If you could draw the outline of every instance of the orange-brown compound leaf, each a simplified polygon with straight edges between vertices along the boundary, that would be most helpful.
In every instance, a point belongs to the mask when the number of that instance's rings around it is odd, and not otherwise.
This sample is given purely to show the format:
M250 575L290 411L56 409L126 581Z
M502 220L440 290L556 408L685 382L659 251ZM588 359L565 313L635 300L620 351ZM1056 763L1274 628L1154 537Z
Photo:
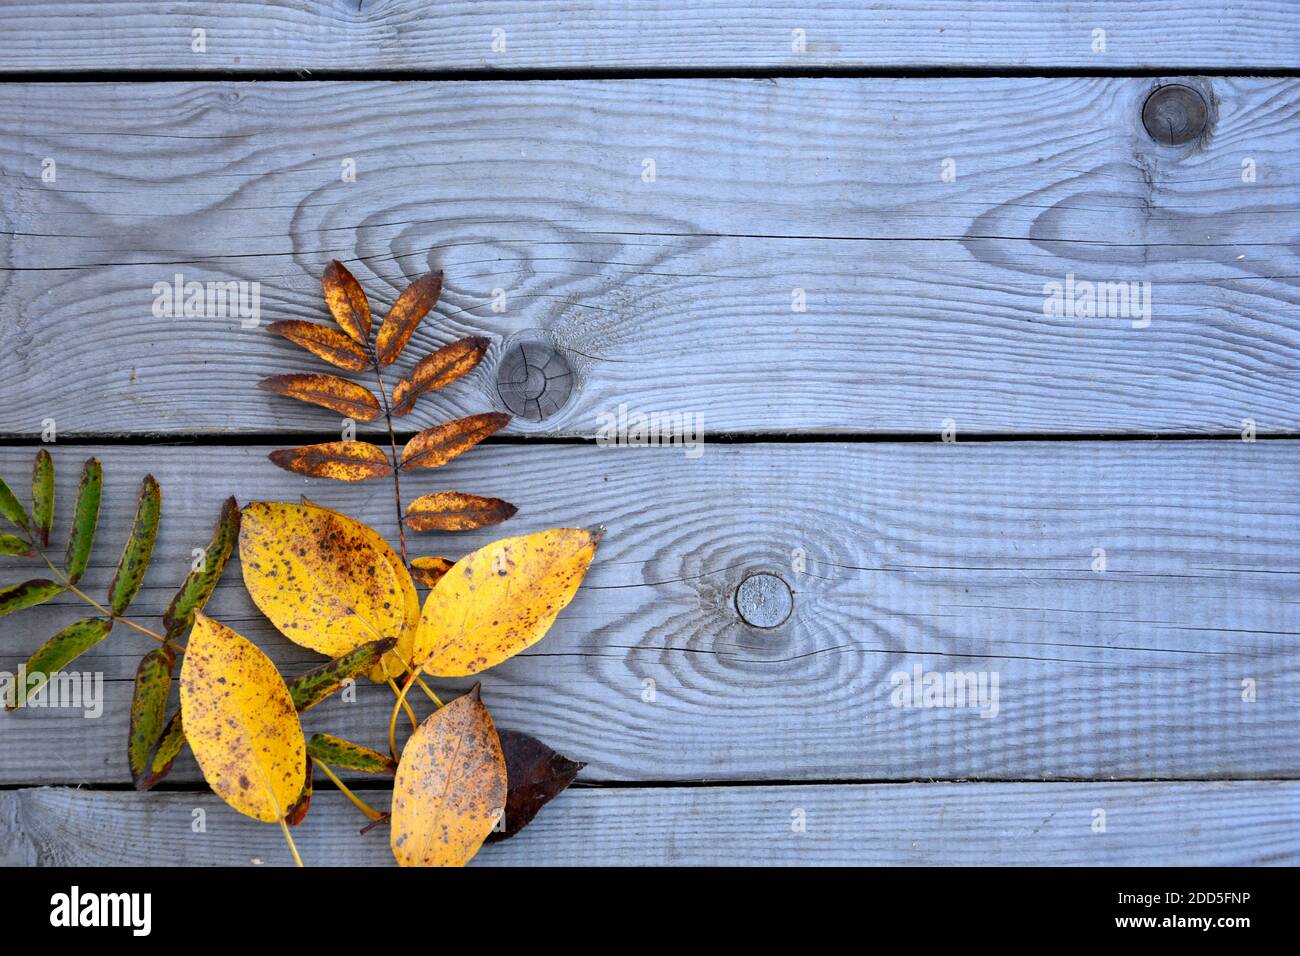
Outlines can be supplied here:
M447 463L505 426L510 420L510 416L503 413L484 413L450 421L418 433L404 446L399 467L406 469L435 468Z
M365 353L352 339L331 327L301 320L286 320L274 322L267 329L297 344L335 367L355 372L363 371L369 367L369 362Z
M342 330L357 344L364 346L368 343L371 326L371 316L368 302L358 282L340 262L332 260L328 265L323 276L323 290L326 301L332 315Z
M412 411L418 398L427 392L445 387L474 369L480 362L490 344L488 339L481 337L471 337L454 342L421 359L407 377L398 382L393 391L392 415L403 416Z
M501 523L512 517L517 511L516 507L502 500L455 492L441 492L422 496L413 501L407 508L406 526L416 531L467 531Z
M395 637L398 645L371 668L370 675L377 682L404 672L400 659L410 661L420 610L418 593L404 565L384 539L369 527L345 515L310 503L254 502L244 506L238 547L244 582L250 598L283 635L299 645L336 658L377 640Z
M185 736L210 787L237 811L264 822L281 821L298 801L305 787L306 747L299 718L287 688L271 661L255 646L233 630L197 612L182 664L180 695Z
M399 357L411 335L427 313L437 302L443 283L443 271L427 273L415 281L402 292L379 328L376 340L376 355L380 366L388 366Z
M361 481L391 475L393 470L385 453L375 445L360 441L341 441L274 451L267 456L276 465L286 470L310 476L345 481Z
M446 557L418 557L411 560L410 571L415 580L430 589L434 587L438 581L455 563Z
M348 380L329 374L289 374L270 377L260 382L259 387L277 394L297 399L333 410L359 421L372 421L382 413L379 402L369 390Z
M462 866L474 856L504 811L507 791L506 767L497 732L476 685L471 691L432 714L406 743L394 782L391 824L391 847L400 866Z
M560 528L497 541L461 559L438 582L426 598L416 636L413 661L431 675L445 677L474 675L506 660L540 640L574 596L592 560L605 529Z

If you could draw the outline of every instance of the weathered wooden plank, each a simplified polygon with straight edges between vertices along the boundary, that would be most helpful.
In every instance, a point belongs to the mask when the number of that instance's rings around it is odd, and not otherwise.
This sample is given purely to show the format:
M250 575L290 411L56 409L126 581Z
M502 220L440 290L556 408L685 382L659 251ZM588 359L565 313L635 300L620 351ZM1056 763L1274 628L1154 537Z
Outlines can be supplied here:
M961 433L1224 433L1253 418L1264 431L1300 431L1300 323L1295 210L1300 203L1300 80L1194 79L1215 102L1212 135L1196 147L1156 146L1138 117L1155 79L699 80L592 82L4 85L0 95L0 255L0 431L35 435L50 418L64 434L259 432L337 428L330 414L254 389L264 374L316 367L314 361L264 329L275 318L324 318L318 278L331 256L347 260L383 309L406 279L436 265L449 277L437 319L415 339L419 350L474 332L494 339L484 370L402 421L413 430L448 415L501 407L494 374L507 339L524 329L540 329L566 351L577 383L566 408L542 422L513 424L514 431L593 435L615 409L696 413L708 431L937 432L950 419ZM1084 280L1150 282L1151 319L1046 317L1044 286ZM151 308L177 273L194 282L260 282L260 327L226 316L155 318ZM345 161L356 161L356 182L340 181ZM944 160L955 160L956 181L944 182ZM1242 182L1244 161L1254 162L1255 182ZM58 179L41 182L46 158Z
M1140 67L1285 69L1297 63L1295 6L1282 0L1224 4L1193 0L1158 2L1043 0L898 0L886 4L831 0L732 0L644 2L629 0L475 0L360 2L353 0L207 0L164 9L135 0L110 3L64 0L55 3L9 2L0 50L0 66L7 70L344 70L677 69L861 67L1030 67L1112 69ZM202 52L195 52L194 29L204 29ZM1105 31L1100 50L1096 30Z
M1300 782L1255 782L851 785L622 789L574 788L559 796L521 835L481 850L473 865L1085 865L1089 866L1294 865L1300 860ZM240 817L209 793L133 793L38 789L0 792L0 865L286 865L290 862L278 829ZM391 866L385 830L358 835L364 819L329 785L317 791L307 820L295 830L295 841L307 865ZM205 833L193 833L196 809L204 812ZM1098 810L1104 810L1104 832L1097 832ZM802 810L803 833L791 826Z
M457 555L500 534L605 521L610 529L582 591L541 644L484 676L484 695L501 725L531 732L588 766L589 781L1147 778L1276 777L1300 774L1300 604L1297 600L1300 442L1182 442L710 445L693 461L679 449L498 446L483 448L403 487L407 494L448 487L508 498L522 509L508 525L475 534L422 538L414 552ZM106 587L130 521L139 477L151 468L164 486L164 520L153 567L135 609L143 619L156 618L187 568L190 548L205 542L221 498L294 500L301 493L356 515L394 537L391 491L383 482L349 486L302 480L273 468L260 448L57 448L61 498L57 523L60 546L80 458L93 450L103 458L107 483L100 541L84 583L92 595ZM84 669L104 673L104 714L95 720L65 709L0 714L0 784L126 782L123 748L131 677L149 641L125 630L83 659ZM982 719L974 709L894 707L895 676L921 671L998 675L998 716ZM288 674L302 672L318 658L280 638L251 606L232 567L208 610L264 647ZM380 746L392 702L387 688L365 686L354 704L336 698L307 714L307 726ZM0 669L12 671L41 640L82 613L70 600L0 618ZM764 630L742 624L733 602L737 586L754 571L779 575L793 591L793 612L782 625ZM0 475L20 479L28 473L29 450L0 449ZM186 757L173 779L194 782L198 769ZM19 580L16 560L4 560L2 580ZM452 694L472 680L445 682ZM1103 548L1106 571L1093 570Z

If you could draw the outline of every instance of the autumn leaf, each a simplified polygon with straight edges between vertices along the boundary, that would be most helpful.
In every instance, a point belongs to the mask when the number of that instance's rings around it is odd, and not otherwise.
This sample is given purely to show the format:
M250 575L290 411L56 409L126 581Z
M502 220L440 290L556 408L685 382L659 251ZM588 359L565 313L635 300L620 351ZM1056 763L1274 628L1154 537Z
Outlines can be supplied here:
M34 579L0 589L0 617L19 610L42 604L65 590L62 585L47 579Z
M31 544L23 538L7 533L0 533L0 554L9 555L29 555L34 554Z
M302 320L285 320L272 323L267 327L269 331L301 346L335 367L354 372L365 371L369 366L369 361L363 349L346 335L330 327Z
M144 790L150 769L150 758L162 739L166 724L166 711L177 655L169 645L162 645L147 653L138 665L131 704L128 743L128 763L136 789Z
M332 374L315 373L311 374L288 374L269 377L259 383L260 388L281 395L324 407L359 421L369 422L381 415L381 408L378 400L367 388Z
M416 280L402 292L379 328L376 340L376 356L381 367L390 365L398 358L419 323L436 303L443 284L443 271L428 273Z
M306 749L301 726L287 687L267 656L235 631L197 612L181 670L180 693L185 735L208 784L226 803L243 814L265 822L282 821L300 797L305 783Z
M196 566L187 577L164 612L163 621L167 637L174 639L190 629L195 613L203 608L218 584L237 539L240 525L240 512L236 499L232 496L223 503L213 537Z
M473 675L504 661L540 640L576 593L604 533L603 527L590 529L560 528L497 541L462 558L440 579L425 601L416 637L414 662L434 676L452 677Z
M348 270L337 260L332 260L325 270L322 281L325 300L332 315L340 327L357 345L366 346L369 340L371 325L371 316L368 301L358 282Z
M404 469L419 469L439 467L473 447L509 423L510 416L503 413L483 413L451 421L417 433L404 447L399 465Z
M397 383L392 393L392 415L404 416L414 409L417 399L428 392L445 387L474 369L480 362L490 344L486 337L470 337L453 342L420 360L408 376Z
M494 842L509 838L523 829L546 803L567 788L585 764L568 759L531 735L513 730L499 730L499 738L507 769L507 794L503 829L493 829L486 842Z
M153 475L145 475L139 494L136 513L130 537L125 546L108 592L109 605L115 616L124 613L138 592L149 564L156 540L161 512L161 489Z
M169 773L175 761L185 746L186 741L181 713L179 708L170 718L163 731L162 735L149 758L146 771L141 778L135 781L136 788L143 791L151 788Z
M364 773L383 774L395 774L398 764L389 756L330 734L317 733L308 741L308 752L310 756L332 766Z
M290 694L299 712L306 711L327 698L340 689L347 680L372 671L385 654L397 646L396 638L383 638L363 645L300 676L289 683Z
M113 620L101 617L88 617L68 626L47 641L26 661L25 668L27 675L26 694L29 698L48 682L52 675L103 640L113 628ZM17 704L5 706L7 711L17 709Z
M427 588L433 588L441 577L453 566L454 562L444 557L418 557L411 560L409 569L413 577Z
M305 770L305 778L303 787L298 798L285 814L285 821L290 827L299 825L306 818L313 794L313 767L310 756L306 757Z
M85 462L79 483L78 491L65 559L65 571L71 584L76 584L86 569L92 548L99 513L102 488L102 465L96 457Z
M390 838L393 852L400 866L462 866L472 858L492 830L505 805L507 787L506 766L493 721L481 701L477 684L470 692L432 713L407 742L394 781Z
M367 526L337 512L312 504L253 502L244 507L239 543L245 587L256 605L286 637L297 644L336 658L372 641L390 636L398 640L396 654L409 661L419 609L419 597L405 567L384 539ZM385 680L384 667L392 676L403 672L402 664L390 654L370 672L373 680Z
M385 453L375 445L361 441L340 441L274 451L267 456L276 465L286 470L310 476L345 481L361 481L392 475L393 469Z
M35 541L43 548L48 546L53 520L55 488L54 479L55 475L53 461L47 450L43 448L38 451L33 464L32 493L32 529Z
M416 531L467 531L501 523L513 516L517 511L516 507L502 500L455 492L442 492L421 496L408 505L406 518L407 526Z
M26 533L30 532L30 519L26 511L6 482L0 479L0 514L16 527Z

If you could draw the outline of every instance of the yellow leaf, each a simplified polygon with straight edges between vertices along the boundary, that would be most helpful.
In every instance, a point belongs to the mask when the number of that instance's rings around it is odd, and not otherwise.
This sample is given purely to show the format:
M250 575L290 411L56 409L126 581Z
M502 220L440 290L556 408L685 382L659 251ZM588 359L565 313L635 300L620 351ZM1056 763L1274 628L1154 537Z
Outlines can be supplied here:
M474 856L504 810L507 791L506 764L493 720L481 701L477 684L471 691L433 713L407 742L396 774L391 811L391 848L400 866L462 866Z
M424 605L415 642L415 659L430 675L447 677L474 675L511 657L540 640L573 597L590 564L605 529L562 528L500 540L462 558L436 582Z
M305 789L306 748L300 722L287 687L271 661L254 645L229 628L198 612L184 656L180 686L181 708L186 737L208 783L221 798L239 812L265 822L281 821Z
M239 542L244 582L249 595L260 610L289 640L331 657L338 657L370 641L390 637L398 640L394 653L409 661L420 611L418 595L408 570L384 539L369 527L345 515L311 503L252 502L244 507ZM391 653L369 673L378 682L404 669Z

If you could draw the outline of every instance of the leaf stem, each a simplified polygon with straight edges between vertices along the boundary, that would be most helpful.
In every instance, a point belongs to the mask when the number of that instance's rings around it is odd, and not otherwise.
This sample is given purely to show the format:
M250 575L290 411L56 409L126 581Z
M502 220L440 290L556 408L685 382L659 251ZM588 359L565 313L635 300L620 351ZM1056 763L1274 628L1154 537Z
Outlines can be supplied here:
M43 552L39 552L40 556L65 588L85 601L110 619L121 623L153 638L161 643L170 647L180 653L184 653L185 648L172 642L165 637L136 623L125 617L114 613L76 587L65 574L58 569Z
M286 821L282 813L278 819L282 831L295 863L298 868L302 868L304 865L300 857Z
M383 405L385 419L390 441L392 473L394 482L396 512L402 561L404 566L408 565L405 534L404 512L402 506L400 486L400 461L398 457L389 398L383 383L380 367L376 351L368 346L373 368Z
M384 815L370 807L356 796L336 775L327 764L315 757L311 757L314 766L321 770L340 791L372 822L377 822L383 819Z
M412 670L400 691L397 700L394 705L390 718L389 731L390 754L394 760L399 760L395 740L397 716L409 690L417 677L417 673Z
M419 676L419 669L414 667L407 661L394 651L391 652L396 657L406 670L406 671L415 675L415 679L417 684L431 701L440 709L445 705L439 698L423 681Z
M388 684L405 710L411 722L413 731L418 725L418 721L413 711L394 681L392 677L387 677Z

